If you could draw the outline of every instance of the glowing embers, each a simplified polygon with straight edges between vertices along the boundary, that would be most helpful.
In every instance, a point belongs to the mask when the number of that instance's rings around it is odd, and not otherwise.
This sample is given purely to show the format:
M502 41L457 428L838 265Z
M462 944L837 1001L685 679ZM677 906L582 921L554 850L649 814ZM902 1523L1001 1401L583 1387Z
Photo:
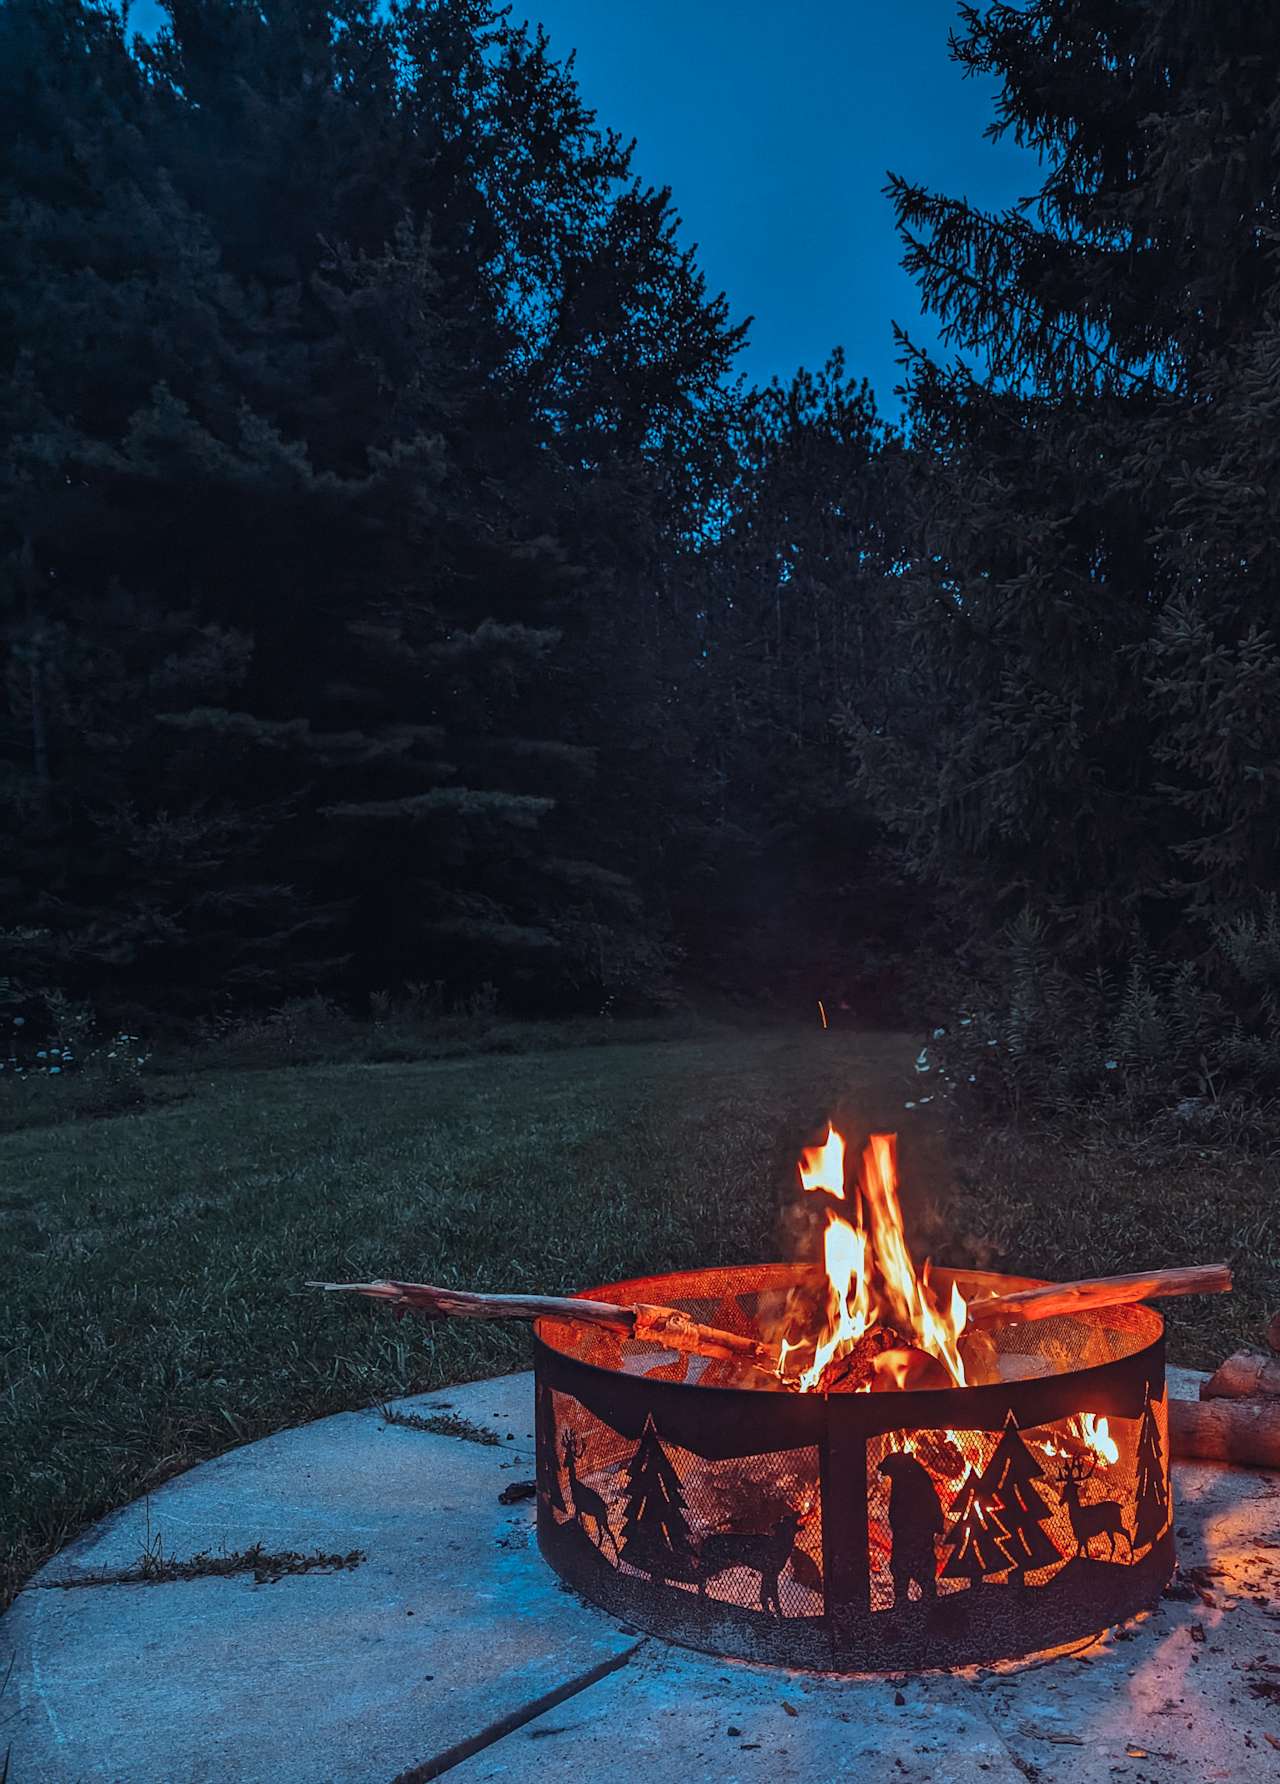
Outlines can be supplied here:
M684 1614L730 1605L769 1619L820 1619L823 1613L821 1516L817 1447L708 1459L665 1439L650 1415L637 1439L618 1434L565 1392L541 1388L538 1412L541 1515L550 1518L555 1545L592 1545L578 1559L613 1566L620 1579L673 1590L685 1597Z
M889 1433L867 1445L867 1493L871 1607L873 1612L956 1599L956 1609L1001 1611L989 1595L1028 1592L1073 1598L1102 1586L1099 1576L1132 1566L1165 1534L1170 1522L1165 1401L1147 1393L1141 1417L1099 1419L1088 1413L1021 1430L1010 1412L1002 1431L927 1430Z

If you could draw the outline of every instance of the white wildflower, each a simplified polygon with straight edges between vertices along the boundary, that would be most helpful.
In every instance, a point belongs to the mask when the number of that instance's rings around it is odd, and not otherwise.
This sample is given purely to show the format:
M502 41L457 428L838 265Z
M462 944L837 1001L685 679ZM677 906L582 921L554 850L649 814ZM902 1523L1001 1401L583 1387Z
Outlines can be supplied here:
M17 1016L13 1018L13 1026L17 1027L21 1027L25 1025L25 1017Z
M61 1066L56 1065L49 1067L49 1075L56 1075L60 1074L62 1069Z
M1112 1059L1104 1062L1104 1070L1112 1071L1118 1068L1118 1061Z
M908 1101L903 1104L905 1109L913 1109L918 1105L913 1101Z
M947 1032L946 1028L940 1026L933 1030L932 1038L936 1040L945 1037Z
M928 1059L927 1048L923 1046L915 1062L915 1070L919 1073L923 1073L927 1072L931 1069Z

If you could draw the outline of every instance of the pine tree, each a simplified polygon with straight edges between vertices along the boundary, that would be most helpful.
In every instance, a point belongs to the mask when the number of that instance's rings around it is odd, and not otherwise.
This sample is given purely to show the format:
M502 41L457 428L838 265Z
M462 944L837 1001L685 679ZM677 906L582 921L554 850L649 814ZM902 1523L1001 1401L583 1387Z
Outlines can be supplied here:
M855 725L858 782L898 832L904 865L942 893L960 933L1001 957L1000 928L1026 907L1048 921L1057 959L1080 973L1103 965L1122 977L1138 934L1166 961L1203 957L1210 926L1246 909L1280 872L1280 642L1272 635L1280 526L1269 491L1280 451L1269 417L1276 387L1280 270L1268 246L1278 213L1270 106L1280 72L1280 16L1262 1L1193 13L1171 0L1136 9L1090 0L1032 0L1027 6L965 6L956 57L1001 87L991 134L1011 136L1041 155L1039 191L1000 216L894 178L890 188L911 269L949 344L991 370L985 381L904 348L911 391L915 494L902 574L886 592L902 623L888 723Z
M1132 1545L1134 1549L1154 1543L1168 1525L1170 1508L1167 1477L1159 1427L1154 1406L1148 1391L1138 1433L1135 1488L1136 1500L1135 1525Z
M597 778L618 761L608 662L623 620L612 612L690 499L679 456L696 465L715 429L721 376L741 336L675 239L669 196L639 188L617 136L599 129L549 49L479 0L413 0L385 15L359 0L174 0L157 41L129 48L119 21L86 0L16 0L0 14L0 109L13 150L0 167L0 251L15 274L0 294L1 419L17 447L0 470L0 619L10 651L0 792L25 840L0 893L0 920L44 927L48 971L104 995L204 1007L319 985L354 996L420 978L464 992L490 979L513 1001L581 1000L652 982L661 970L661 937L629 875L644 840Z
M693 621L676 629L688 664L674 680L690 770L673 808L680 848L667 870L684 936L704 961L713 961L726 981L751 973L775 986L784 975L822 986L835 1005L871 943L891 941L896 924L910 922L902 902L885 899L876 814L850 792L844 718L851 708L874 726L889 688L885 668L894 646L881 586L892 561L888 519L896 502L900 444L881 420L867 385L849 376L838 350L818 372L804 371L748 395L730 432L732 452L698 546L674 555L669 578Z
M1015 1544L1003 1529L996 1513L980 1493L976 1479L970 1474L957 1495L951 1509L952 1521L942 1539L951 1552L942 1569L942 1578L967 1579L975 1586L987 1575L1006 1571L1014 1562Z
M620 1555L624 1561L656 1578L672 1577L687 1568L691 1552L690 1532L680 1480L663 1448L652 1415L648 1417L625 1476L624 1509Z
M1042 1525L1052 1513L1034 1483L1045 1478L1045 1471L1020 1436L1011 1412L991 1460L975 1485L975 1496L994 1513L1001 1548L1005 1550L1016 1579L1029 1571L1055 1563L1062 1557Z

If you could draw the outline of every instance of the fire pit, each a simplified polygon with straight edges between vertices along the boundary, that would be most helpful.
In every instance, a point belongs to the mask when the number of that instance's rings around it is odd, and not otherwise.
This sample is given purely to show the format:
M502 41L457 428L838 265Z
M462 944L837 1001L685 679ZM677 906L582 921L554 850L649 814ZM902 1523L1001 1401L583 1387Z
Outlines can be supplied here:
M1146 1297L1230 1289L1231 1270L1216 1264L1049 1285L981 1272L915 1270L898 1201L893 1136L872 1135L857 1182L846 1179L844 1139L830 1127L824 1144L804 1151L799 1179L822 1223L825 1272L804 1264L770 1264L644 1277L568 1297L493 1294L396 1280L316 1286L373 1296L426 1317L535 1320L538 1541L553 1569L590 1599L645 1630L716 1653L827 1670L896 1670L1007 1659L1072 1642L1152 1604L1174 1564L1163 1324Z
M586 1596L646 1630L716 1653L841 1671L960 1664L1025 1654L1089 1634L1152 1603L1173 1568L1162 1318L1140 1305L1109 1306L966 1328L969 1310L1040 1284L982 1273L916 1273L902 1230L892 1137L872 1136L855 1196L847 1197L843 1139L831 1128L824 1145L804 1152L799 1178L825 1201L825 1281L805 1267L769 1265L644 1278L591 1291L582 1299L683 1314L699 1333L730 1334L757 1350L717 1357L665 1349L665 1325L638 1315L632 1330L544 1317L535 1332L539 1546L551 1565Z
M1173 1569L1162 1318L1145 1306L1121 1306L994 1329L995 1350L1026 1377L988 1386L877 1393L775 1393L706 1384L705 1358L674 1358L603 1328L540 1320L535 1339L538 1536L551 1567L586 1597L641 1628L700 1649L777 1663L846 1671L953 1665L1025 1654L1084 1636L1152 1604ZM760 1306L803 1282L795 1266L770 1265L644 1278L588 1292L587 1299L673 1306L699 1321L753 1336ZM1035 1286L1026 1280L975 1273L940 1277L967 1297Z

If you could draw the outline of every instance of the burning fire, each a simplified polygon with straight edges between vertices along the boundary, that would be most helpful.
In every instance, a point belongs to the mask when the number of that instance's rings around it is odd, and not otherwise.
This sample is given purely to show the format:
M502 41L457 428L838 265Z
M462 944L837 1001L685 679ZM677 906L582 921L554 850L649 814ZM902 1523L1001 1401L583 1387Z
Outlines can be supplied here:
M1073 1416L1068 1422L1068 1429L1074 1439L1094 1454L1099 1462L1109 1465L1119 1462L1119 1447L1110 1435L1108 1419L1086 1412ZM1050 1443L1046 1447L1047 1453L1054 1456L1068 1457L1072 1453L1068 1448Z
M966 1303L954 1284L947 1306L930 1284L928 1264L917 1273L906 1242L897 1190L894 1136L873 1134L863 1155L861 1184L855 1190L852 1223L829 1209L823 1247L829 1295L825 1323L815 1342L811 1335L782 1343L779 1374L805 1392L819 1389L824 1370L849 1352L878 1323L890 1328L901 1340L888 1371L901 1384L909 1347L938 1360L953 1385L967 1385L958 1343L966 1321ZM847 1201L844 1138L830 1123L824 1144L804 1151L798 1168L805 1191L824 1191L836 1200ZM795 1380L787 1374L788 1354L814 1345L813 1361Z

